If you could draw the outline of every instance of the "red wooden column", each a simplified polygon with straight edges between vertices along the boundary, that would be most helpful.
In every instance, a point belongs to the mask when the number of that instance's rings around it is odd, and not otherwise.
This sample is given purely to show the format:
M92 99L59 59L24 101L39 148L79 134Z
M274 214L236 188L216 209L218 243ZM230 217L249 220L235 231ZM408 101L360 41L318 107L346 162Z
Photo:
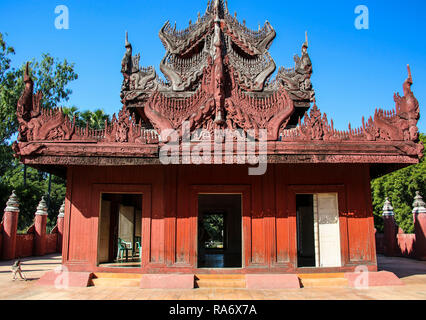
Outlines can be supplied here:
M398 229L396 224L394 215L393 208L388 198L386 198L385 203L383 208L384 230L384 256L395 256L397 245L397 237Z
M3 260L11 260L16 258L16 241L18 221L19 211L19 205L17 197L14 190L6 205L3 218L3 249L2 256Z
M415 244L415 253L417 258L421 260L426 260L426 205L421 196L419 192L416 192L416 196L413 205L414 209L413 210L413 216L415 228L416 241Z
M64 233L64 222L65 204L65 200L64 202L60 208L59 213L57 217L57 228L58 232L57 243L57 252L62 253L63 231Z
M42 256L46 254L46 235L47 215L48 217L46 202L44 196L38 206L35 215L34 229L35 231L35 250L34 254L37 256Z

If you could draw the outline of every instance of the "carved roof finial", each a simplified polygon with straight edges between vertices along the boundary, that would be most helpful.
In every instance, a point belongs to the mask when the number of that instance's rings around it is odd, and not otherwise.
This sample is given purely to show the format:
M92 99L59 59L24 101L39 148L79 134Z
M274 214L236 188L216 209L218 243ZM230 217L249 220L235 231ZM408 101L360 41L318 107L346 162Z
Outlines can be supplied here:
M213 11L215 16L215 20L218 21L220 20L220 16L221 12L220 11L220 7L221 1L219 0L215 0L214 5L214 11Z
M308 33L309 32L305 31L305 41L302 47L308 48Z
M125 37L125 47L127 48L131 47L131 45L128 40L128 33L126 30Z
M214 8L216 12L219 10L219 6L220 2L219 0L214 0Z
M32 80L29 74L29 62L27 62L25 67L24 78L24 82L30 82Z
M411 72L411 69L409 64L407 64L408 80L412 85L413 81Z

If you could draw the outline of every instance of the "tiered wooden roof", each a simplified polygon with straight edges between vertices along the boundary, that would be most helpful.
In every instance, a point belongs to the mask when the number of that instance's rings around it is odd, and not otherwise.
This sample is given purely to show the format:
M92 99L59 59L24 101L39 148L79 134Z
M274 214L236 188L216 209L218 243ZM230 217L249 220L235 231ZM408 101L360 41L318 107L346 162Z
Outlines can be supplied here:
M138 165L158 163L159 150L164 141L161 133L168 129L175 129L181 136L183 123L188 123L191 132L201 129L209 131L233 129L249 132L265 129L268 133L268 157L270 162L287 163L369 163L377 167L391 168L395 166L417 163L422 155L423 147L419 142L417 123L419 119L419 105L411 89L413 82L410 69L408 77L403 86L404 96L395 95L396 108L391 111L378 110L359 128L350 128L345 131L336 130L325 114L321 114L315 102L315 94L311 84L312 64L308 52L308 39L303 43L301 57L295 56L295 67L291 69L280 68L274 80L270 78L277 67L268 50L277 33L268 22L257 31L250 30L229 13L227 3L221 0L208 2L206 13L184 30L179 31L168 22L160 29L159 36L167 51L159 66L167 80L162 82L154 67L140 67L140 55L134 56L126 33L126 52L122 62L123 85L121 95L123 106L120 112L104 130L97 131L78 127L59 110L45 110L40 104L41 94L33 95L33 83L26 71L24 92L18 103L17 113L20 126L18 142L14 144L15 152L22 162L48 170L63 170L70 165Z

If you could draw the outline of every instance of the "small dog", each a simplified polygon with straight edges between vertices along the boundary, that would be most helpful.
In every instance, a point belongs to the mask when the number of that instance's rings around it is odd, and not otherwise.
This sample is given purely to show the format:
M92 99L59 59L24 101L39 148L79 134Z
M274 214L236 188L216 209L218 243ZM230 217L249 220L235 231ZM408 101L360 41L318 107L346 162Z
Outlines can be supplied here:
M27 280L23 272L22 273L21 264L21 260L19 259L15 261L15 262L12 266L13 280L14 282L17 278L17 274L19 274L20 278L23 280L27 281Z

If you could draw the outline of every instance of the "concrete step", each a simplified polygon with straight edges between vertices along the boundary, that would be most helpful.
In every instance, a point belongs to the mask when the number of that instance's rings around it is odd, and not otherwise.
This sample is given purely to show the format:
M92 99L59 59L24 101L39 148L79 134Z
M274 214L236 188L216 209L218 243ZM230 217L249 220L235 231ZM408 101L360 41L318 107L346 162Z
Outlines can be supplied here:
M240 280L244 280L246 279L244 274L197 274L195 275L196 279L202 280L217 279L229 279Z
M95 273L91 280L91 285L98 287L140 287L140 283L141 281L142 275L138 274L110 273Z
M95 272L94 274L94 278L100 279L107 278L112 279L110 278L119 279L141 279L143 275L142 274L124 273L112 273L100 272L102 273Z
M245 280L225 279L208 279L204 280L196 280L196 287L199 288L246 288L246 282Z
M299 274L298 276L303 288L313 288L334 287L348 287L349 285L348 281L345 277L343 273L338 274L334 273L335 274Z
M216 274L199 274L195 276L196 288L246 288L246 282L245 275L240 275L236 274L234 275Z

